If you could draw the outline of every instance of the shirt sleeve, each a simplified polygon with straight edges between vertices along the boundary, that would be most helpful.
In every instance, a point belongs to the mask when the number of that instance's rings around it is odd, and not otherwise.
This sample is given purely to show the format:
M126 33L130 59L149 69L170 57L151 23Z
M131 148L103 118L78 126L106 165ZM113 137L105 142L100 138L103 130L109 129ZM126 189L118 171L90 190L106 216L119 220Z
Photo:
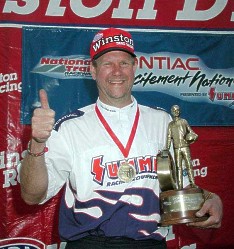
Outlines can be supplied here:
M41 205L57 194L64 185L69 177L73 165L72 160L72 151L71 146L69 143L69 134L66 133L66 129L62 127L57 131L53 130L51 136L48 140L46 146L48 147L48 151L45 155L45 160L48 173L48 187L46 199L41 203Z

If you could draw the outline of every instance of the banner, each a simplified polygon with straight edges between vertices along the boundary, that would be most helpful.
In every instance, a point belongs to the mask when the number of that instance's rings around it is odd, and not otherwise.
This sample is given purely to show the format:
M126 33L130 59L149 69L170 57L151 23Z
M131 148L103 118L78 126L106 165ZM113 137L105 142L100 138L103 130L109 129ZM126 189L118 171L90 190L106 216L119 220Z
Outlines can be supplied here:
M97 90L89 72L89 43L97 30L109 26L129 28L134 37L139 64L134 87L134 94L142 103L163 106L170 112L170 104L166 105L169 99L178 100L179 106L183 102L182 116L197 123L197 110L204 125L193 128L200 138L191 148L196 183L201 187L218 194L223 201L224 213L221 229L196 229L181 225L168 227L167 245L169 249L228 249L234 247L234 240L232 228L234 222L233 179L234 172L233 161L234 139L234 127L230 125L210 127L205 123L206 119L225 123L227 111L233 116L232 99L233 85L229 87L227 79L233 77L234 0L137 0L72 0L68 1L56 0L27 0L23 1L11 0L1 0L0 5L0 142L0 248L33 248L64 249L65 243L60 241L58 231L58 217L61 192L46 204L29 206L21 198L17 166L26 154L27 144L31 135L30 116L34 108L39 106L37 92L42 87L46 89L52 102L52 108L56 108L58 119L66 113L78 108L80 103L87 104L96 100ZM156 40L152 47L146 48L151 39ZM64 109L57 111L58 104ZM68 97L74 101L65 102ZM194 115L188 114L192 108ZM22 25L28 25L23 31ZM64 36L61 42L60 32ZM30 96L24 95L24 89ZM28 89L32 85L33 91ZM193 84L189 84L193 78ZM83 31L86 35L84 40ZM56 102L60 98L60 103Z
M2 21L7 23L12 22L14 23L54 25L65 25L106 26L112 25L132 27L159 28L163 29L174 28L179 29L183 28L198 29L221 29L225 30L229 29L233 29L234 15L234 4L233 0L179 0L175 1L167 0L103 0L72 0L68 1L56 0L37 0L17 1L2 0L0 4L1 16Z
M191 125L202 126L221 126L234 125L234 56L232 52L234 45L234 34L216 34L188 32L183 33L175 32L149 32L131 30L135 46L138 63L133 90L133 94L137 99L139 103L150 106L164 108L168 113L173 104L178 104L181 108L184 118L188 119ZM93 29L47 28L30 28L23 28L23 84L22 115L21 119L24 124L30 123L32 111L41 104L38 101L38 90L43 87L48 93L52 109L56 111L56 120L76 109L95 102L97 97L96 85L91 76L90 71L89 46L97 30Z

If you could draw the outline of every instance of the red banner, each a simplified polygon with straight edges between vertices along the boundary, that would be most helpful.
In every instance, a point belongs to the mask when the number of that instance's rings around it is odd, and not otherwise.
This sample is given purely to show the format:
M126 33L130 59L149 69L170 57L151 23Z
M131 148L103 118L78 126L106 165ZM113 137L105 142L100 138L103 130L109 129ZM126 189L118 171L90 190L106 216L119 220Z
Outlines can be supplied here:
M33 24L66 25L102 25L106 26L113 25L133 27L169 28L222 29L233 29L234 25L234 2L231 0L182 0L178 1L162 0L140 0L136 1L132 0L95 0L91 1L87 0L74 0L70 1L56 0L32 1L28 0L26 1L1 1L0 5L2 21Z
M176 29L190 29L225 30L225 32L233 32L234 24L234 0L184 0L174 1L154 0L150 1L144 0L135 1L117 0L103 0L87 1L75 0L67 1L49 0L41 1L37 0L17 1L11 1L5 0L0 3L1 20L0 29L0 141L0 211L1 215L0 226L0 247L7 248L55 248L64 248L64 244L60 244L58 233L58 211L60 194L46 204L37 206L27 206L20 197L20 186L18 181L17 166L24 156L26 148L30 135L30 127L20 124L20 117L22 70L21 66L22 54L22 28L11 27L19 24L68 25L106 26L111 25L125 26L144 29L149 28L161 28L166 32L167 28ZM234 127L192 127L199 136L199 140L191 148L194 165L195 179L198 185L218 194L222 198L224 207L224 215L222 227L217 230L202 230L190 228L184 225L170 227L167 242L169 248L197 249L234 248L234 239L231 228L234 222L233 213L234 205L232 195L234 190L233 183L234 169L233 165Z

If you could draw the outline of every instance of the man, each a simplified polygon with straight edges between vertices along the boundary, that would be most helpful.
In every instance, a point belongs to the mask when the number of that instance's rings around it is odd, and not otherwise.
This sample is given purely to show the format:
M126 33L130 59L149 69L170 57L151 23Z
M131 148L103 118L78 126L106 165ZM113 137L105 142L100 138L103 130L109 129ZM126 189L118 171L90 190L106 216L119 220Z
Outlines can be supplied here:
M50 109L45 90L40 91L41 108L35 110L32 119L32 138L29 144L28 153L23 162L20 172L22 195L23 199L29 204L43 203L56 194L66 184L65 192L61 202L59 231L62 240L68 242L66 248L144 248L166 248L165 237L168 229L157 227L160 220L160 213L158 200L159 192L156 169L156 157L155 153L165 147L167 127L171 119L166 112L139 105L131 94L137 63L131 35L124 30L109 28L97 33L93 40L90 50L92 63L91 68L92 77L97 83L99 97L96 103L83 108L64 118L54 124L54 111ZM212 216L205 222L196 224L196 226L207 227L220 227L222 212L222 203L218 196L214 195L204 205L198 215L203 215L208 212Z
M167 147L168 151L170 149L171 141L173 142L173 146L175 154L175 159L177 178L178 189L182 189L183 187L183 180L182 176L183 172L183 165L182 163L184 160L187 171L191 187L196 187L193 174L191 157L190 152L190 144L196 140L197 140L198 136L191 128L186 120L180 118L180 109L178 105L174 105L171 109L171 112L173 116L173 121L170 122L168 127L167 142Z

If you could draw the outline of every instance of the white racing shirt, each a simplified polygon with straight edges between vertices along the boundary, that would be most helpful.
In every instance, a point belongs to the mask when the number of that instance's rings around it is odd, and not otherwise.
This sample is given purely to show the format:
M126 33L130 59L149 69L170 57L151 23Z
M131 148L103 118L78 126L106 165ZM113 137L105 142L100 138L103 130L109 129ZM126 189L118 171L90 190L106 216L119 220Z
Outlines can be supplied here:
M90 105L62 118L55 124L54 129L47 143L49 151L45 154L49 177L47 200L56 194L66 183L65 192L62 198L60 210L60 223L59 228L61 239L66 241L75 240L88 235L97 235L132 238L137 240L152 239L160 240L165 237L167 232L167 228L158 228L157 224L160 220L159 195L159 185L157 177L157 171L156 156L159 151L165 148L168 124L171 120L170 115L164 111L151 108L137 104L133 97L133 103L126 107L120 109L103 104L99 99L95 104ZM125 158L120 150L100 121L95 110L96 104L110 127L125 147L129 137L138 107L140 112L139 121L134 139L127 158ZM136 177L128 184L120 180L117 174L120 163L126 160L136 168Z

